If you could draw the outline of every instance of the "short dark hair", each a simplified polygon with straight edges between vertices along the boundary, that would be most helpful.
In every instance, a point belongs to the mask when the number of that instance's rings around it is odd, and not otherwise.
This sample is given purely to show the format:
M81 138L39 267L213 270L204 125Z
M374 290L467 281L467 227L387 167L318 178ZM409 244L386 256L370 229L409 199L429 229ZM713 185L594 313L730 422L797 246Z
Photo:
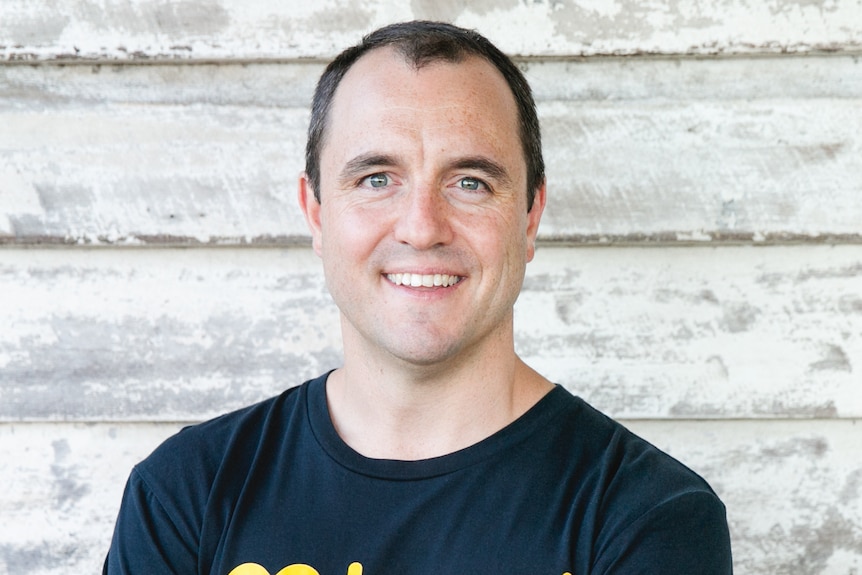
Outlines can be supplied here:
M365 36L360 43L343 51L326 68L318 82L313 98L306 150L306 173L316 199L320 202L320 156L327 129L329 112L337 88L346 73L361 56L374 49L391 46L412 65L417 69L438 61L457 63L471 55L483 58L500 71L512 92L517 105L521 142L527 169L527 209L531 210L536 190L543 184L545 176L539 123L531 90L524 76L510 58L479 33L442 22L412 21L385 26Z

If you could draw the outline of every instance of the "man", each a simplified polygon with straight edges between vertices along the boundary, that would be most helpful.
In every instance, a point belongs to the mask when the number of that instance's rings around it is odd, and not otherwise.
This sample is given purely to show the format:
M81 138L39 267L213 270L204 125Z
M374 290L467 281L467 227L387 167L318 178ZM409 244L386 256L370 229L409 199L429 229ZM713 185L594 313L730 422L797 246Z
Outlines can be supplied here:
M514 352L513 309L534 244L546 197L538 124L530 89L513 63L478 34L440 23L414 22L382 28L342 54L325 71L315 93L304 174L298 194L328 286L341 313L345 365L280 396L178 433L135 468L130 478L104 572L114 574L312 575L451 574L730 574L729 542L723 505L701 478L529 368Z

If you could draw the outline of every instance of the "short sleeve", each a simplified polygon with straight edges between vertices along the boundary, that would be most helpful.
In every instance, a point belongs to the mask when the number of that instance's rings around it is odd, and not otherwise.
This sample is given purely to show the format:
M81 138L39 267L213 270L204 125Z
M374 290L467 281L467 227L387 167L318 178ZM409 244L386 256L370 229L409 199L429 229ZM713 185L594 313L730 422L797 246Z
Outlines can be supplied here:
M598 557L591 571L592 575L728 575L732 574L731 548L724 505L713 493L706 491L694 491L678 495L649 510L623 531L616 535Z
M136 468L128 479L110 547L103 569L103 575L189 575L197 572L197 554L194 534L175 520L149 488Z

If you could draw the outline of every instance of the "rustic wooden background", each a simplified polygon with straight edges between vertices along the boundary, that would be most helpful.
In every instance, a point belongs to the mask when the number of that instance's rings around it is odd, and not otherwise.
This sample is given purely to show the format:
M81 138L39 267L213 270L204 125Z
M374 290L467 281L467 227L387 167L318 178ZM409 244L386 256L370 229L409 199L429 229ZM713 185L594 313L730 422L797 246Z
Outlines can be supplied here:
M0 575L97 573L107 547L124 482L132 465L177 428L271 395L339 364L338 323L294 200L312 87L327 59L372 28L397 20L434 17L477 28L517 58L534 86L545 136L550 196L540 247L517 308L518 348L529 362L703 473L728 504L737 574L862 574L862 3L858 0L669 1L519 0L444 1L346 0L1 0L0 13Z

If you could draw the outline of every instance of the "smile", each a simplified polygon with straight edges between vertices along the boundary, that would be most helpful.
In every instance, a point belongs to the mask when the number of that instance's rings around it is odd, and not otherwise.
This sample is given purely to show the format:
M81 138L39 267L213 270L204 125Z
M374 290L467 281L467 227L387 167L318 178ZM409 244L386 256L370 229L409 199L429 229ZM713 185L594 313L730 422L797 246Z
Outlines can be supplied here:
M385 275L387 279L396 285L400 285L412 287L448 287L456 284L463 279L461 276L444 274L428 274L406 273L394 273Z

